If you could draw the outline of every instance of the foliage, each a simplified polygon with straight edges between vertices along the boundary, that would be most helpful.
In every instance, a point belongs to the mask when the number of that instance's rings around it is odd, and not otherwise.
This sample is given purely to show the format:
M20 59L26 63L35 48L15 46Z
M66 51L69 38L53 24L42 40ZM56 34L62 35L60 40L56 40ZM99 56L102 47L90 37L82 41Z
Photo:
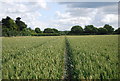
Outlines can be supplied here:
M44 29L43 33L59 33L58 30L53 28L54 29L50 28L45 28L47 29Z
M68 35L70 31L59 31L59 34L62 35Z
M120 34L120 28L119 28L115 30L115 34Z
M69 33L78 34L82 34L83 32L83 28L80 26L74 26L71 28L71 32Z
M86 27L85 25L84 32L86 33L93 34L97 34L98 33L98 29L92 25L87 25Z
M4 19L3 17L2 22L3 29L4 28L9 28L9 30L17 30L17 26L14 21L15 20L13 20L9 17L8 16Z
M111 28L113 27L107 24L106 25L105 23L104 28L106 28L108 32L108 34L112 34L114 32L114 28Z
M52 31L53 29L54 33L59 33L59 31L57 29L53 28Z
M105 28L99 28L98 30L98 34L107 34L108 30Z
M86 25L84 29L80 26L78 25L72 27L71 30L72 31L60 31L54 28L45 28L43 32L39 29L41 28L36 27L38 28L35 28L35 30L33 30L30 28L28 28L26 23L20 20L22 19L19 17L16 18L16 20L11 19L8 15L7 17L2 19L2 21L1 20L0 23L2 22L2 34L4 36L28 36L33 35L32 33L42 33L38 35L39 36L45 36L60 35L94 35L101 34L99 35L108 34L120 34L120 30L119 28L114 31L114 28L108 24L105 24L104 27L99 28L95 27L92 25ZM47 34L43 34L44 33L46 33L47 33ZM49 32L50 35L48 35ZM50 33L55 33L53 34ZM57 33L59 34L56 34Z
M43 32L39 29L41 28L36 27L38 28L35 28L35 32L37 33L41 33Z
M114 28L108 24L104 24L106 25L103 27L98 28L93 26L94 25L89 25L85 26L85 27L83 30L81 26L74 26L72 27L70 33L69 31L68 35L80 35L78 34L87 35L95 35L100 34L98 35L109 34L115 34L113 33L118 34L119 34L119 28L114 31ZM84 32L83 33L83 31L84 31Z
M20 20L22 18L18 17L17 16L15 23L16 22L17 27L18 25L18 31L23 31L26 27L27 29L27 26L24 22Z
M27 28L27 26L24 22L20 20L21 18L20 17L16 18L16 20L15 21L9 17L7 15L7 17L2 19L2 35L5 36L27 36L31 34L32 30L29 28Z
M35 36L59 36L61 34L57 33L33 33L30 35Z

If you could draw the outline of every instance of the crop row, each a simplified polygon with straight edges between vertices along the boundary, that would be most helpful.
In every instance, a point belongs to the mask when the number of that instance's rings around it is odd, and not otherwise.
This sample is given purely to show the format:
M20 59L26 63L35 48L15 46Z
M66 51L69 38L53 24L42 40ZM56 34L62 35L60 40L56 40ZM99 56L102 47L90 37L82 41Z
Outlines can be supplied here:
M2 71L2 75L3 79L59 79L68 78L87 79L118 79L120 73L118 71L119 60L118 59L118 37L117 35L103 36L97 36L93 35L95 36L65 36L67 37L62 36L38 37L13 37L3 38L3 44L2 63L3 68Z
M10 58L8 62L3 63L3 79L35 79L57 79L62 78L63 73L64 59L63 61L64 55L64 45L63 43L64 39L63 37L59 38L57 37L51 38L49 37L43 39L41 38L36 38L32 40L30 39L24 39L27 41L23 42L20 42L23 40L19 40L20 43L22 43L18 45L11 44L11 41L9 45L13 47L11 50L9 49L10 51L14 49L13 48L16 48L16 47L13 46L17 46L18 49L16 49L15 49L14 54L17 54L19 49L20 49L20 54L22 54L18 56L16 55L17 58L10 57L9 54L10 53L8 50L8 57L7 55L4 57L8 58ZM27 49L23 49L21 45L21 44L24 45L28 46L25 48ZM38 45L41 43L45 42L46 40L46 43L42 44L39 47ZM30 50L26 50L30 48L33 47L32 49ZM35 47L37 44L37 48L33 48ZM13 42L16 44L17 44L17 42ZM34 40L37 39L39 40ZM6 46L5 43L4 45ZM6 50L5 52L7 53ZM5 54L4 52L3 55ZM16 40L18 40L17 38ZM12 39L11 40L12 42ZM48 41L49 40L51 41Z
M119 63L118 58L118 36L86 36L82 37L81 35L81 37L77 36L71 37L73 36L68 36L70 37L66 37L68 38L71 49L73 56L73 58L72 56L74 62L73 63L75 70L76 75L75 73L75 75L77 78L84 79L117 79L119 78L118 74L119 76L118 67Z
M21 55L23 55L23 53L28 51L29 52L31 50L36 48L45 43L51 41L49 40L53 40L56 39L52 37L48 38L44 38L44 40L41 36L40 38L34 37L29 37L23 38L21 37L17 38L19 37L15 38L14 37L12 38L3 38L2 55L3 53L2 58L2 63L4 63L10 60L10 59L14 59Z

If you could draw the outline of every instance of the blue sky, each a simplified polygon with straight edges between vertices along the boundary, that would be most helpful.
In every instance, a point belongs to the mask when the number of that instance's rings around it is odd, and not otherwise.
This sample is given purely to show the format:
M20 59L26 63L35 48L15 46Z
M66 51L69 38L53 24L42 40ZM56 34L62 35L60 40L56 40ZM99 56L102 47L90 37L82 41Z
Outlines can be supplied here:
M17 17L21 17L24 22L30 27L33 29L37 27L38 27L42 30L44 30L46 28L56 28L60 30L70 30L71 27L75 25L79 25L83 27L83 29L85 25L89 25L92 24L97 27L102 27L105 25L103 24L108 24L112 25L115 29L118 27L118 3L116 2L72 2L62 2L60 1L48 2L44 0L34 0L34 2L32 1L21 1L21 2L13 0L3 0L5 1L0 0L0 17L1 19L7 17L5 16L9 16L14 19Z

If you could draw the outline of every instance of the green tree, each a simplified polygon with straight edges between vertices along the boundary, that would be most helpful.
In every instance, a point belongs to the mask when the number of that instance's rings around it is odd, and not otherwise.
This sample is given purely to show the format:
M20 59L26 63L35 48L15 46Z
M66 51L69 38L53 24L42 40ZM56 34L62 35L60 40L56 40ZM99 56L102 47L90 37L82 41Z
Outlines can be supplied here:
M2 21L2 28L9 28L11 30L17 30L17 26L13 19L11 19L11 18L7 16L5 19L3 17Z
M112 34L114 32L114 28L108 24L106 24L105 23L104 28L106 28L108 32L108 34Z
M53 29L54 33L59 33L59 31L57 29L53 28L52 31Z
M83 32L83 28L81 26L75 25L77 26L73 26L71 29L71 33L76 34L82 34Z
M9 36L9 29L4 27L3 29L2 27L2 35L5 36Z
M50 28L45 28L47 29L44 29L43 33L54 33L54 30Z
M60 35L68 35L70 31L59 31Z
M97 34L98 30L97 28L92 25L87 25L86 27L85 25L84 31L85 33L90 34Z
M20 17L17 17L15 23L16 21L16 23L18 27L18 31L23 31L26 27L27 29L27 26L23 21L22 22Z
M17 35L16 29L17 31L17 26L13 19L11 19L11 18L7 16L7 17L2 19L2 35L5 36L13 36Z
M38 28L35 28L35 32L37 33L41 33L43 32L39 29L41 28L36 27Z
M16 19L16 21L15 21L9 17L7 15L7 17L2 19L2 35L5 36L18 36L31 35L32 30L29 28L27 28L27 26L24 22L20 20L22 18L18 17Z
M98 29L98 34L107 34L107 32L108 32L106 28L102 28L102 27Z
M117 34L120 34L120 28L119 28L115 30L116 35Z

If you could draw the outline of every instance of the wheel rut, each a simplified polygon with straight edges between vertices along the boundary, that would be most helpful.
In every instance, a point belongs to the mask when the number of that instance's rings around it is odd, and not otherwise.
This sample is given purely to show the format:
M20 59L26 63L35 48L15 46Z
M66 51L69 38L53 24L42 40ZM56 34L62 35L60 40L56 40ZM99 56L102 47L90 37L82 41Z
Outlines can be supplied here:
M73 55L73 54L68 40L66 36L65 39L65 45L64 58L64 64L65 62L64 71L64 80L68 80L66 81L70 80L69 81L73 79L75 79L75 76L76 78L73 62L74 64Z

